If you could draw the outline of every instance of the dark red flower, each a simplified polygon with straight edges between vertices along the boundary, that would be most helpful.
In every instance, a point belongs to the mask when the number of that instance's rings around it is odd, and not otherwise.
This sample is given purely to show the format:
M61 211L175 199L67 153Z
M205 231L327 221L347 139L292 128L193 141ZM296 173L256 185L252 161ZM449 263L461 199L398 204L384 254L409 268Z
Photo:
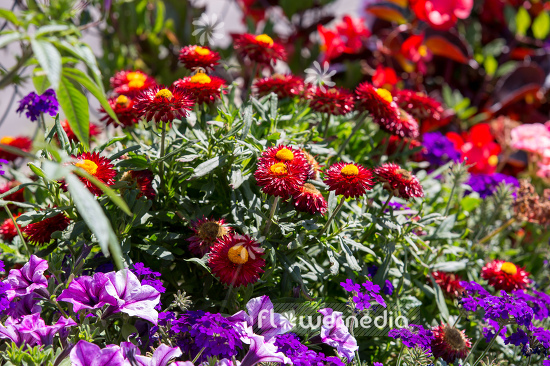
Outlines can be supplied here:
M51 236L54 232L58 231L62 231L66 229L69 225L71 221L64 213L60 213L52 217L44 218L38 222L32 223L24 227L23 232L28 239L30 243L35 244L48 244L51 240Z
M106 185L109 186L114 184L114 178L117 173L110 160L104 157L100 156L98 152L89 153L88 151L77 156L72 156L77 160L74 165L81 168L94 177ZM101 189L97 187L90 181L86 178L78 176L84 184L94 195L99 196L103 193Z
M319 178L321 170L321 166L317 161L314 156L310 154L310 153L303 149L301 150L309 166L309 168L308 179L315 180Z
M454 327L442 323L441 325L432 328L433 337L431 344L431 348L434 358L440 358L449 364L454 362L458 359L464 359L468 354L471 347L471 341L466 335L464 331L461 331Z
M447 30L454 26L458 19L467 19L472 11L474 0L447 0L443 1L439 0L410 0L410 7L418 18L419 19L429 24L432 28L440 30Z
M396 85L401 79L397 75L394 69L389 67L383 67L382 65L378 65L372 78L372 83L374 87L379 88L383 88L389 91L393 91L393 90Z
M412 72L416 68L420 73L425 74L427 73L427 67L426 63L431 61L433 56L431 52L428 47L424 43L424 34L419 35L411 35L401 46L400 54L409 62L402 65L406 72Z
M182 48L179 55L179 60L187 69L192 70L199 67L204 68L213 68L219 64L220 56L218 52L213 52L210 48L203 46L190 45Z
M344 115L353 111L354 103L354 95L346 89L335 87L327 89L318 87L316 88L309 88L306 96L309 100L309 104L312 110L322 113L325 113L333 115Z
M150 88L156 85L156 82L154 78L139 70L133 71L126 70L117 72L114 76L110 78L110 83L115 93L124 95L129 96L134 96L142 91Z
M4 144L12 147L17 148L25 152L29 152L32 147L32 139L22 136L17 137L5 136L0 139L0 144ZM14 161L20 156L2 149L0 146L0 159L4 159L10 161Z
M423 189L417 178L410 172L400 167L398 164L388 163L374 169L374 172L378 178L383 184L384 188L390 192L395 196L408 200L412 197L424 197Z
M494 140L489 124L482 123L472 127L469 133L464 133L462 136L453 132L446 133L446 137L453 142L455 149L461 152L461 156L462 160L467 159L467 164L474 164L468 169L472 173L476 173L491 174L495 173L498 163L498 156L501 152L501 148Z
M60 122L61 126L65 132L67 136L70 141L78 141L78 139L71 128L68 122L69 121L65 119ZM89 125L89 137L93 137L98 135L102 132L99 126L95 124L91 123Z
M325 173L326 178L323 180L329 187L329 191L335 191L335 195L342 195L346 198L352 197L354 198L363 196L367 191L371 190L374 184L372 177L372 172L368 169L357 163L336 163L329 167Z
M215 220L213 219L208 219L204 218L191 222L191 228L195 234L186 240L190 242L189 249L194 255L202 257L207 253L209 253L216 240L232 232L232 228L227 225L224 219Z
M153 200L156 195L156 193L152 186L153 178L154 178L152 172L146 169L144 170L131 170L124 173L120 179L122 181L128 182L133 187L137 188L140 192L137 198L144 196L151 200Z
M306 183L300 188L299 192L293 195L293 203L297 211L303 212L307 212L313 215L319 213L323 215L326 213L328 205L325 199L319 190L316 189L311 183Z
M434 277L435 281L439 286L443 292L446 296L451 298L455 298L459 296L463 293L464 289L460 283L462 280L460 276L452 273L443 272L439 271L434 271L436 272L432 272L432 276Z
M180 88L176 87L165 88L164 86L156 86L140 93L134 100L134 108L140 117L144 117L148 121L154 121L158 123L162 121L170 123L175 119L181 119L187 116L187 113L192 109L194 102L188 92Z
M219 99L222 92L226 85L224 79L214 76L210 76L205 73L199 72L190 77L185 77L174 82L174 86L184 90L199 104L208 103L212 103Z
M347 15L342 18L342 21L335 26L335 30L328 29L319 24L317 28L322 40L321 49L324 53L323 61L330 61L344 54L357 54L363 47L363 43L370 36L370 32L365 26L364 20L360 18L354 19Z
M4 221L0 227L0 236L5 241L3 242L8 242L8 243L12 241L14 237L18 235L18 232L13 220L9 217L4 220ZM16 214L18 215L14 215L14 219L16 220L21 214ZM19 228L21 231L21 228L18 224Z
M451 120L450 114L447 114L441 103L422 93L416 92L409 90L403 90L396 93L394 99L399 106L401 108L413 116L421 125L421 132L423 133L432 131L448 124Z
M277 196L286 199L290 196L298 192L306 180L310 169L308 164L302 152L289 146L280 145L280 146L270 148L263 152L258 161L258 167L254 175L258 185L262 187L262 191L267 194Z
M285 98L292 98L302 94L304 90L304 80L297 76L289 74L285 75L275 74L270 77L255 80L254 86L260 96L264 96L274 92L280 99Z
M104 115L101 119L102 122L106 122L107 125L114 124L115 126L128 127L132 126L139 123L139 117L137 112L134 108L134 103L132 99L124 95L120 95L117 97L113 97L108 100L109 104L115 113L120 123L117 123L102 107L99 112Z
M222 283L236 287L257 282L264 271L265 261L262 257L265 250L253 239L246 235L230 234L219 238L211 249L208 264L212 270L212 274L218 277Z
M280 43L276 42L266 34L262 34L257 36L245 33L246 34L231 34L234 41L234 48L243 58L246 57L253 61L263 65L269 65L277 60L286 61L287 59L287 55L285 49Z
M24 188L21 188L21 189L2 198L3 200L8 201L19 202L23 202L25 201L24 196ZM5 193L14 188L20 185L21 183L15 180L13 180L0 184L0 194L1 194Z
M524 267L519 267L512 263L501 260L494 260L488 263L482 268L481 275L482 278L487 280L489 284L497 290L503 290L509 293L515 290L521 290L527 288L531 281L529 278L530 273L526 271Z

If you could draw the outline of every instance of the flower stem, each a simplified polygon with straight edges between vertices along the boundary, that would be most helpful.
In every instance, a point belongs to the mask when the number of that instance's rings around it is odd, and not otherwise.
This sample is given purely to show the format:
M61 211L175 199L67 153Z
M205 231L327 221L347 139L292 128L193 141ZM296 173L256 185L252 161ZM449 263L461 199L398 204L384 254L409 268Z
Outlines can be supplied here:
M488 346L484 351L481 356L477 359L473 366L477 366L478 364L490 349L496 340L499 335L499 333L501 329L501 327L498 327L500 328L496 331L495 335L491 341Z
M342 197L340 202L333 212L329 218L327 222L320 233L319 233L318 237L321 237L326 231L329 227L336 215L342 207L345 202L345 197Z
M8 215L12 221L23 244L30 259L31 252L29 249L24 237L12 213L7 204L4 207Z
M327 112L323 117L323 121L324 129L323 136L325 140L328 136L329 124L330 120L330 116Z
M243 99L243 103L245 103L248 99L251 93L253 84L257 71L257 63L254 61L250 78L246 91L245 96Z
M504 230L514 223L517 220L513 217L506 222L498 228L494 230L483 238L478 242L478 245L483 244L485 243Z
M263 235L267 235L268 232L270 227L273 220L274 215L280 198L279 196L275 196L270 210L269 217L263 231Z
M351 139L359 130L365 122L367 118L365 117L360 119L355 125L351 133L340 147L339 152L338 150L337 156L340 157L344 151L347 145Z
M161 146L160 144L160 158L163 158L165 154L165 148L166 128L166 122L162 121ZM159 168L160 182L160 190L163 190L164 186L165 177L164 176L164 161L161 161L160 164Z

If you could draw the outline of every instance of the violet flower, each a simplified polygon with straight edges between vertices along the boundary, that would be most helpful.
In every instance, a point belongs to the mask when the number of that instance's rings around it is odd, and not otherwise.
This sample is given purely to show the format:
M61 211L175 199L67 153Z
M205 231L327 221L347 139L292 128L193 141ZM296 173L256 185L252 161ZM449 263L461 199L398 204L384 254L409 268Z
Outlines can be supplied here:
M19 101L19 106L16 111L20 114L26 110L26 116L32 121L37 121L41 113L46 113L53 117L56 116L59 106L54 89L47 89L43 94L39 95L34 92L30 93Z
M131 316L135 316L149 321L156 325L158 317L158 313L155 308L159 301L160 297L160 293L150 285L142 285L136 276L129 269L124 269L117 272L112 272L105 274L113 286L106 286L104 290L110 295L117 299L117 305L110 306L104 314L105 317L114 313L123 312Z
M264 336L255 335L250 336L250 347L248 352L242 360L241 362L241 366L251 366L256 365L260 362L279 362L285 364L292 364L291 360L282 353L277 351L277 346L273 343L274 339L271 340L271 342L266 342Z
M2 168L1 164L9 164L9 161L8 161L4 159L0 159L0 175L4 175L5 173L4 169L3 171Z
M433 332L429 329L426 329L420 325L411 324L409 327L403 328L397 328L389 330L388 336L397 339L401 338L402 342L405 346L409 348L413 348L417 346L427 349L431 349L431 343L434 338Z
M107 347L103 349L96 345L82 340L80 340L73 348L70 353L71 366L124 366L126 365L121 348L117 346L111 347Z
M154 352L151 358L139 355L135 356L135 359L140 366L166 366L174 358L178 357L182 355L182 351L177 347L173 348L163 344L161 344Z
M323 318L320 337L323 343L327 344L335 348L340 356L345 356L350 363L354 357L354 353L358 348L356 339L350 334L348 329L343 320L341 312L336 312L329 308L325 308L317 311L322 314Z
M117 305L117 299L113 296L109 294L115 292L113 285L104 273L95 273L93 277L87 276L82 276L71 282L68 288L64 290L56 300L61 301L68 302L73 304L73 311L77 312L83 309L93 309L100 308L107 304L115 306Z
M262 335L267 342L274 336L288 332L293 328L293 324L289 320L279 313L275 313L273 305L268 296L264 295L259 297L254 298L249 301L246 306L248 313L244 311L240 311L227 319L238 322L244 322L249 335L253 334ZM243 339L243 342L248 343L246 339Z
M31 294L21 297L16 301L12 301L10 308L6 310L6 314L14 318L19 318L28 315L30 315L41 312L42 308L39 304L41 298L32 292Z
M19 346L23 344L29 345L31 347L38 345L48 346L52 344L54 336L62 329L68 327L78 325L73 320L62 317L53 325L47 326L38 313L37 314L29 315L23 317L19 320L16 320L10 317L6 321L4 326L0 325L0 338L6 338L10 339Z
M6 292L10 301L15 297L27 295L38 289L47 288L47 280L43 273L48 269L48 265L47 261L39 258L34 255L31 255L30 260L20 269L14 269L10 270L7 281L11 285L11 289Z

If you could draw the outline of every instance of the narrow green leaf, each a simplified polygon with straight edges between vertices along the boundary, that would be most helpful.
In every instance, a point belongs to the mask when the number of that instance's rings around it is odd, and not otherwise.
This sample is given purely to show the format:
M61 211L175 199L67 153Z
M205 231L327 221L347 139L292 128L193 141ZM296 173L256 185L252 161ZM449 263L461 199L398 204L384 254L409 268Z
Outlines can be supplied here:
M34 55L45 72L53 88L57 90L60 86L61 70L62 65L61 56L56 47L47 41L31 39L31 45Z
M43 26L37 29L35 33L35 37L39 37L46 34L64 31L69 29L69 25L55 24L51 24L49 25Z
M2 9L4 8L0 9L0 18L2 18L13 24L18 26L22 24L21 22L15 14L11 11L7 9Z
M56 133L59 139L63 149L65 149L70 143L69 139L65 131L61 126L59 114L57 114L55 121Z
M89 118L88 101L82 92L71 83L71 81L64 77L62 77L57 92L58 101L62 108L72 130L80 141L88 148L89 146Z
M194 172L190 179L198 178L206 175L224 163L227 157L226 155L219 157L215 157L204 162L200 164L194 169Z
M24 35L20 33L16 32L9 32L11 33L7 33L0 35L0 48L2 48L9 44L13 42L21 39L24 38Z
M250 130L252 124L253 118L252 119L253 114L252 107L251 105L248 105L245 109L243 118L244 122L241 138L242 139L244 140L247 136Z
M527 31L529 28L531 24L531 20L530 16L528 12L524 7L520 7L517 12L515 20L516 20L516 30L518 34L522 35L526 35Z
M435 291L435 295L436 303L440 312L441 317L442 317L445 322L448 322L449 318L449 312L448 308L446 304L444 295L439 285L436 283L434 278L432 274L430 272L429 277L430 275L430 280Z
M550 32L550 15L548 11L543 11L534 19L532 27L533 34L536 38L541 40L545 40Z

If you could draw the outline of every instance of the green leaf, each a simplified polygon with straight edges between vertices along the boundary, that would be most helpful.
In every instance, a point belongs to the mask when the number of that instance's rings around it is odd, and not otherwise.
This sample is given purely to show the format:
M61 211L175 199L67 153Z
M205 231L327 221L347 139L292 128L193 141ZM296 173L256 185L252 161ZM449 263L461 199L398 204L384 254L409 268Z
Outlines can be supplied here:
M39 37L46 34L64 31L69 29L69 25L55 24L51 24L49 25L43 26L37 29L35 33L35 37Z
M18 26L22 24L22 23L15 14L11 11L10 10L1 8L0 11L0 18L2 18L13 24Z
M200 164L194 169L194 172L190 179L198 178L206 175L224 163L227 157L226 155L219 157L215 157L204 162Z
M161 2L156 2L156 6L155 7L156 11L156 15L154 27L152 31L152 33L158 34L159 33L163 30L164 25L165 13L165 7L164 2L160 1Z
M253 113L252 106L248 105L245 109L243 118L244 122L241 138L242 139L244 140L247 136L250 130L252 124L253 118L252 119Z
M445 322L448 322L449 316L449 311L445 301L444 295L439 285L436 283L434 278L432 274L430 273L429 275L433 288L434 286L436 303L440 312L441 317L442 317Z
M44 93L50 86L51 85L45 73L42 68L37 67L34 70L35 77L34 75L32 79L36 90L40 94Z
M107 257L112 254L113 263L120 269L124 268L122 250L117 237L113 230L111 225L102 208L92 194L74 174L69 174L66 178L67 184L75 205L79 213L89 228L96 237L103 253Z
M79 83L83 86L99 101L101 105L109 115L112 118L118 123L119 123L117 116L111 107L102 89L83 72L81 70L72 68L63 68L63 75Z
M498 67L498 62L493 55L488 55L485 59L484 63L484 67L488 75L493 76L495 73Z
M62 76L57 94L57 97L72 130L78 139L82 142L84 146L89 147L89 118L88 101L82 92L77 88L66 78Z
M65 131L61 126L59 114L57 114L55 121L56 133L61 144L64 149L68 146L69 146L70 142L68 137Z
M547 11L542 11L534 20L532 26L533 35L538 39L545 40L550 32L550 15Z
M21 39L24 38L24 35L20 33L16 32L9 32L11 33L7 33L0 35L0 48L1 48L13 42Z
M62 65L61 56L56 47L47 41L31 39L31 45L34 55L45 72L53 88L56 90L60 87L61 69Z
M520 7L517 12L515 20L516 20L516 30L517 34L524 35L526 35L527 31L529 28L531 24L531 20L530 16L528 12L524 7Z
M209 267L206 263L206 261L202 258L191 258L189 259L184 259L184 261L197 263L200 266L210 273L211 271Z
M504 17L510 31L510 32L515 33L517 28L516 23L516 12L514 7L510 5L506 5L504 8Z

